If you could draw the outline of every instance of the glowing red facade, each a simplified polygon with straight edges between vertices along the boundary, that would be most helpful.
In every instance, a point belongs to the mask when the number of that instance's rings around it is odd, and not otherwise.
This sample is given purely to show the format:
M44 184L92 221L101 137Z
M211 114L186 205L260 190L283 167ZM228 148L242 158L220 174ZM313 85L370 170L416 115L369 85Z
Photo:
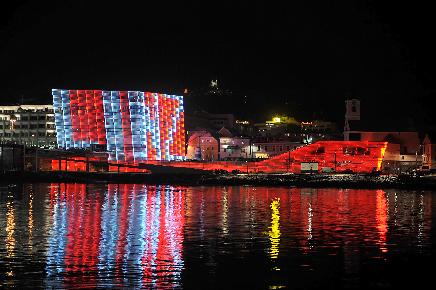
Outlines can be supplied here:
M350 141L320 141L282 154L263 161L255 162L245 162L241 164L237 164L232 162L209 162L205 163L191 162L169 162L165 165L176 167L185 167L206 170L224 170L229 171L238 170L242 172L250 172L279 173L290 172L297 173L301 172L301 164L305 162L313 162L318 164L318 172L326 168L332 169L338 172L350 171L358 173L373 172L371 171L380 170L381 165L388 142Z

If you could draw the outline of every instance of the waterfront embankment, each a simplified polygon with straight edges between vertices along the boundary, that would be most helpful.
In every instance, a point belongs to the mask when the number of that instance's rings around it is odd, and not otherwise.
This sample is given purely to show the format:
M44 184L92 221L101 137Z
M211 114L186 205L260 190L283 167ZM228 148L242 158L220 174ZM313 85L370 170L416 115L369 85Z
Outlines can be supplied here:
M362 188L436 189L436 175L384 175L362 174L225 174L205 173L201 174L179 173L118 173L58 172L6 172L0 174L0 183L44 182L61 183L134 183L157 184L173 184L190 186L201 185L227 185L278 186L311 187Z

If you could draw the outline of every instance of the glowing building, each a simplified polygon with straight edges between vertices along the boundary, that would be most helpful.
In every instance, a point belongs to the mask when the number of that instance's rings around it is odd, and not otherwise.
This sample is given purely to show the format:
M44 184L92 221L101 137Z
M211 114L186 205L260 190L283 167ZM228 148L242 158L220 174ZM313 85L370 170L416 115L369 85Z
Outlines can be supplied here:
M109 161L128 163L136 163L148 160L185 160L185 141L183 97L181 96L135 91L74 90L68 90L52 89L58 147L67 149L72 148L89 148L93 144L105 145L109 155Z
M55 122L54 118L53 107L52 105L16 105L14 106L0 106L0 142L8 143L23 144L29 146L49 147L54 148L56 144Z
M256 173L260 172L267 173L282 173L287 172L298 173L302 172L302 165L306 163L318 164L316 171L323 172L343 172L366 173L381 170L382 162L389 142L351 141L319 141L312 144L300 147L262 161L247 162L243 164L232 163L221 161L217 161L205 163L193 162L168 162L164 166L182 167L206 170L225 170L229 172L236 170L248 173Z

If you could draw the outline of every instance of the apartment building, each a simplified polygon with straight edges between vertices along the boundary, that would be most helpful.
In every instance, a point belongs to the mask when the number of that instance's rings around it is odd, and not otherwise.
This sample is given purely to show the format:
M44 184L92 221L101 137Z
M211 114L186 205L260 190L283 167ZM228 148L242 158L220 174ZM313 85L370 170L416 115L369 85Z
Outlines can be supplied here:
M14 106L0 106L0 143L7 143L24 144L30 146L35 146L53 148L56 146L56 138L55 121L53 107L52 105L16 105Z

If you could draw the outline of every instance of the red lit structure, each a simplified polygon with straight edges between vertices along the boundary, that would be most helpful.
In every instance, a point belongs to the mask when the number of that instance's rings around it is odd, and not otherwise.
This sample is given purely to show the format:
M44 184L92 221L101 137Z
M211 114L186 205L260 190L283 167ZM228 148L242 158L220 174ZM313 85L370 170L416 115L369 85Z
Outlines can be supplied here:
M169 167L188 168L210 171L217 170L224 170L230 172L237 170L243 173L301 173L301 164L307 162L318 164L316 171L320 172L325 171L343 172L368 173L380 170L383 159L388 143L384 142L354 141L320 141L282 154L266 160L254 162L228 162L224 161L206 162L172 161L167 162L157 161L149 161L142 163ZM66 160L52 160L52 170L86 171L86 159L82 157ZM149 172L144 167L138 168L136 163L109 163L108 167L109 171L129 172Z
M337 172L349 171L356 172L371 172L376 170L380 170L385 151L387 147L387 142L343 141L320 141L277 156L273 158L260 162L256 165L256 169L261 171L268 172L274 171L281 172L300 172L301 168L301 163L306 162L311 162L318 163L318 169L320 172L324 168L332 169Z
M263 161L255 162L243 162L238 164L233 162L209 162L205 163L195 162L168 162L164 163L148 162L146 163L177 167L182 167L206 170L225 170L230 172L234 170L238 170L242 172L253 173L261 172L268 173L283 173L288 172L297 173L301 173L301 164L305 162L313 162L318 164L318 172L328 168L336 172L340 172L351 171L357 173L367 173L380 170L382 161L387 147L388 142L350 141L320 141L315 143L290 151Z

